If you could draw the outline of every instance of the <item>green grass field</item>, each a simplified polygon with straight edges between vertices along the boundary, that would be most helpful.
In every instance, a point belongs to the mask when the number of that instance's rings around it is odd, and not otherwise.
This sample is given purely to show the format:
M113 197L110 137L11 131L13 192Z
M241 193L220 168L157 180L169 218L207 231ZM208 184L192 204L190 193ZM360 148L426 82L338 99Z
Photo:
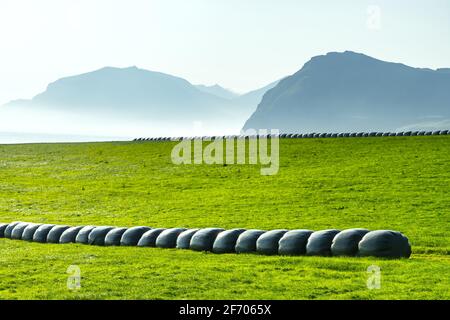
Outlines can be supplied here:
M0 299L316 299L450 299L450 136L424 137L353 138L347 139L286 139L280 141L280 172L274 176L260 176L260 166L246 165L173 165L170 156L174 142L7 145L0 146L0 222L20 221L77 225L93 224L98 225L170 227L202 227L286 229L304 228L315 229L364 227L371 229L397 229L409 237L413 251L411 259L391 260L372 258L290 257L251 255L220 255L172 249L135 248L40 244L0 239ZM81 290L68 291L66 270L72 264L81 268ZM370 264L381 267L381 289L369 290L366 285Z

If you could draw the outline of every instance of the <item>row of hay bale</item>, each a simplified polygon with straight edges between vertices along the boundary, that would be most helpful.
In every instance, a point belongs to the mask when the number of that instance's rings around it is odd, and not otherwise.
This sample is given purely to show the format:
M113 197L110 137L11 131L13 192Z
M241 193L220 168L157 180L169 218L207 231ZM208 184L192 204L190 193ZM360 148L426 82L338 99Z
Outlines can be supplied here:
M417 131L395 132L376 132L330 133L316 133L294 134L289 134L285 133L277 135L238 135L216 136L207 136L185 137L169 137L147 138L137 138L132 141L169 141L192 140L207 140L205 141L220 139L246 139L269 138L330 138L353 137L379 137L402 136L420 136L443 135L450 135L450 130L439 130L437 131Z
M21 222L13 222L9 224L0 224L0 238L5 238L43 243L65 244L70 243L76 243L103 246L131 246L188 249L199 251L209 251L215 253L258 253L268 255L299 255L322 256L369 256L395 258L408 258L411 254L411 247L408 240L404 235L397 231L385 230L370 231L366 229L349 229L341 231L333 229L320 231L304 230L287 230L283 229L270 231L238 229L226 230L219 228L189 229L183 228L153 228L142 226L129 228L106 226L78 226L74 227L50 224L40 224Z

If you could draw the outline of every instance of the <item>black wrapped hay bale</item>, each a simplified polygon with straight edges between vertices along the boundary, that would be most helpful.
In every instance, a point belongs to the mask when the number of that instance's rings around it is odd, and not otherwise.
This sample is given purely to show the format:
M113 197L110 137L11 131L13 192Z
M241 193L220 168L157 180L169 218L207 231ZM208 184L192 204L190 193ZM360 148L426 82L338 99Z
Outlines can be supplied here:
M0 223L0 238L4 238L4 234L5 230L8 225L9 224L4 223Z
M284 234L280 240L278 246L278 253L281 255L306 255L306 246L309 238L313 231L309 230L291 230Z
M60 238L64 231L65 231L71 227L67 226L63 226L55 225L50 231L47 236L47 243L53 243L55 244L60 242Z
M164 228L157 228L149 230L143 234L137 244L137 246L142 247L156 247L156 240L161 233L165 230L167 230Z
M222 232L218 234L214 242L212 250L215 253L235 253L235 248L238 237L244 232L247 230L243 229L233 229L231 230L227 230Z
M88 239L88 244L93 245L104 246L105 242L105 238L109 231L110 231L115 228L114 227L106 226L100 226L102 227L97 227L92 230L89 234Z
M21 239L25 241L32 241L34 236L34 234L36 231L42 224L29 223L27 227L23 231Z
M62 234L59 241L60 244L74 243L76 242L76 238L79 232L83 227L84 226L74 226L76 227L71 227L65 230Z
M409 258L411 254L411 247L407 238L400 232L388 230L379 230L375 231L372 231L366 234L359 243L358 256L370 256L392 258L400 258L402 257Z
M248 230L242 233L238 238L237 243L236 241L235 251L238 253L251 253L256 252L257 248L256 244L259 237L265 233L267 231L251 229L253 230Z
M199 231L201 229L189 229L179 234L177 239L176 248L179 249L189 249L190 247L190 243L191 239L195 233Z
M22 222L18 224L13 228L13 229L11 233L11 239L17 240L21 240L22 239L22 235L25 229L28 225L29 223Z
M126 232L127 228L114 228L108 232L105 238L105 246L120 246L121 242L121 239L124 233Z
M86 226L82 228L78 233L75 240L76 243L87 244L89 243L89 235L95 228L95 226Z
M51 224L44 224L40 226L39 227L35 232L33 236L33 241L35 242L42 243L46 243L48 234L55 225Z
M214 242L217 236L220 232L224 231L224 229L218 228L204 228L206 229L202 229L195 233L191 239L190 245L190 249L192 250L199 251L211 251L213 247Z
M361 239L370 231L366 229L362 229L356 228L358 229L348 229L341 232L336 235L333 240L331 247L331 251L332 255L337 256L356 256L358 252L358 245Z
M172 228L170 229L165 230L157 237L156 242L156 247L163 248L175 248L177 244L177 239L179 235L183 232L187 230L186 228Z
M139 226L137 227L133 227L128 229L122 236L121 241L121 245L124 246L136 246L144 233L150 230L151 230L151 228L144 226Z
M281 229L279 230L273 230L266 232L258 238L258 239L256 243L256 248L257 252L261 254L272 255L278 254L279 244L280 239L284 236L284 234L288 232L288 230Z
M316 256L327 256L331 255L331 248L332 242L334 238L340 231L335 229L330 229L328 230L324 230L315 232L309 237L308 242L306 247L307 255Z
M18 221L15 221L7 225L4 231L4 237L10 239L11 239L12 232L15 226L23 222Z

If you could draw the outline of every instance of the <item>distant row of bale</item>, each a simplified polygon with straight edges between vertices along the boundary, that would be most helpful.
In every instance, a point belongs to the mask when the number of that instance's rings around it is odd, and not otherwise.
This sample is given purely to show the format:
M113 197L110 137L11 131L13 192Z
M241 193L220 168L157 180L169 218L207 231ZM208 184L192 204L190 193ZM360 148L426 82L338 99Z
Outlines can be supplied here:
M183 228L153 228L142 226L129 228L106 226L78 226L74 227L50 224L39 224L23 222L13 222L9 224L0 224L0 238L31 241L41 243L65 244L74 243L104 246L130 246L168 248L189 249L197 251L207 251L220 254L225 253L256 253L268 255L350 256L370 256L392 258L408 258L411 254L411 247L407 238L400 232L388 230L370 231L366 229L349 229L341 231L333 229L320 231L304 230L287 230L283 229L270 231L238 229L226 230L219 228L189 229Z
M342 133L317 133L293 134L265 135L238 135L216 136L207 136L185 137L168 137L146 138L137 138L132 141L170 141L193 140L202 140L231 139L246 139L269 138L331 138L354 137L381 137L404 136L420 136L443 135L450 135L450 130L443 130L439 131L417 131L395 132L376 132Z

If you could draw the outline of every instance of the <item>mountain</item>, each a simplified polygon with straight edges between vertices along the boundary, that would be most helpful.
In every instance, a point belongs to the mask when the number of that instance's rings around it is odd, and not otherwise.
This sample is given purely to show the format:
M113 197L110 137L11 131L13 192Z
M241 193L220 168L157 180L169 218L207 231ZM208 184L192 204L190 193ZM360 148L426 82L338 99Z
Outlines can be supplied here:
M47 89L30 100L15 100L0 108L0 128L4 131L44 132L68 134L110 135L114 136L159 135L196 135L237 133L261 100L262 93L243 100L235 96L224 97L226 90L218 86L200 88L191 84L187 80L167 74L140 69L136 67L122 68L107 67L91 72L60 79L48 85Z
M214 95L221 98L228 99L233 99L239 97L239 94L236 93L230 90L226 89L221 86L217 84L216 85L210 86L200 85L196 85L196 89L197 88L201 91Z
M412 130L450 128L450 69L440 69L436 70L416 68L397 63L386 62L358 53L347 51L342 53L334 52L312 58L296 73L280 81L278 85L266 93L255 111L245 124L244 129L278 129L282 132L294 132L298 133L315 132L391 131L401 130L407 128Z
M234 101L238 104L244 106L254 106L252 113L255 111L257 106L261 101L265 93L276 86L280 81L281 80L277 80L277 81L271 83L259 89L246 93L235 98Z

